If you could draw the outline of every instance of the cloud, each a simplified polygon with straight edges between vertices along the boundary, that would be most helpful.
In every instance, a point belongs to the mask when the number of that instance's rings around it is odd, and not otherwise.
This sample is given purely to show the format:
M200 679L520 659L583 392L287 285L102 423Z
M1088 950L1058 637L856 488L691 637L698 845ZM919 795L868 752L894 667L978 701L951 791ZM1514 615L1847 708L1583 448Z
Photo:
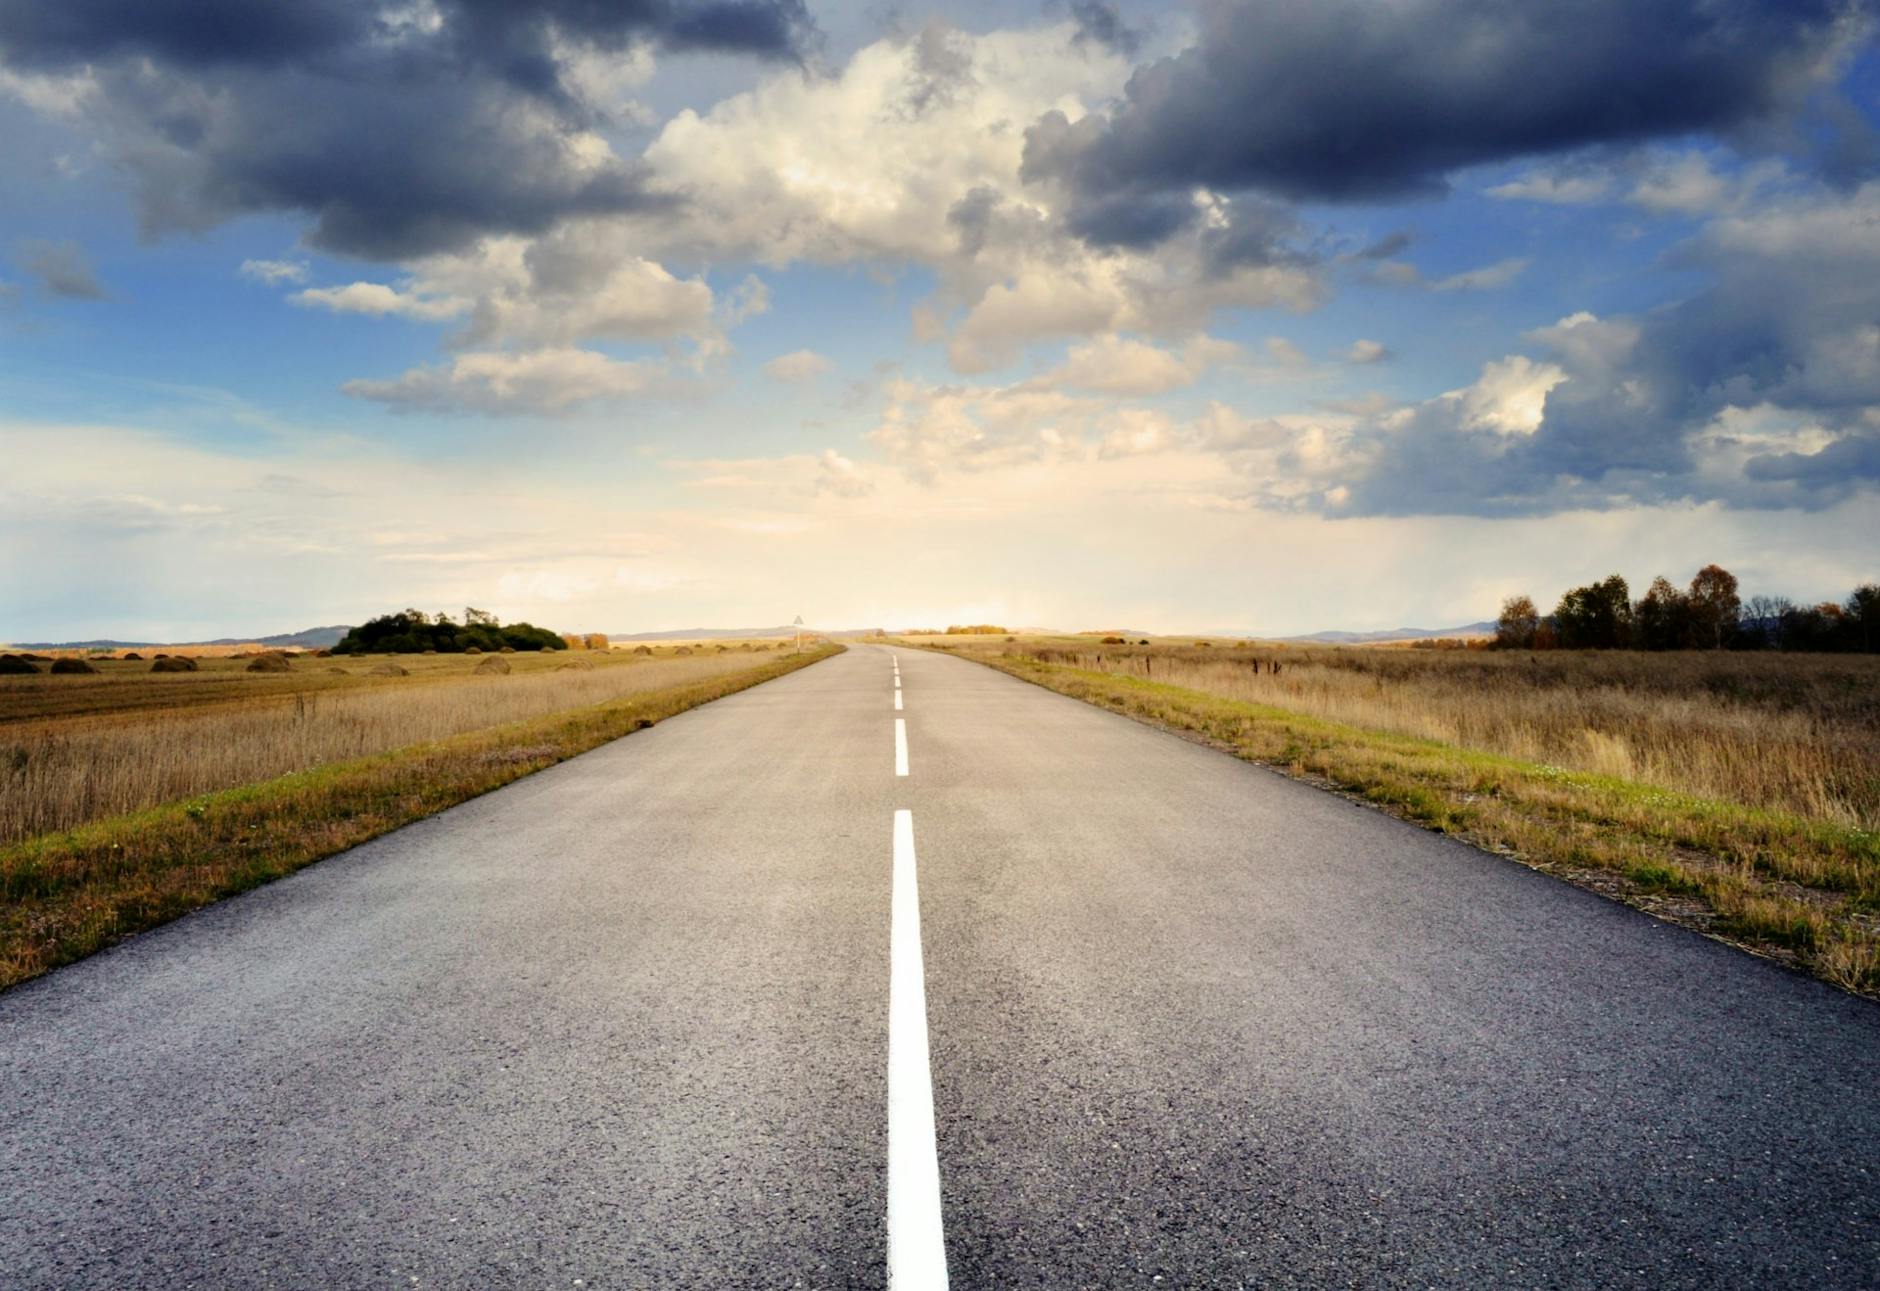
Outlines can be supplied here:
M1393 357L1391 351L1381 343L1375 340L1360 338L1354 342L1344 355L1346 361L1353 364L1366 365L1385 361Z
M1367 274L1372 280L1396 287L1420 288L1442 293L1493 290L1509 285L1528 268L1530 260L1518 257L1504 259L1495 263L1432 280L1426 279L1416 266L1405 261L1381 260Z
M98 301L108 297L80 247L75 242L32 239L20 244L17 262L24 271L37 278L44 289L54 295L70 299Z
M1557 205L1587 205L1605 200L1612 189L1610 177L1602 173L1565 173L1559 170L1535 169L1516 179L1490 187L1485 190L1489 196L1506 200L1520 200Z
M445 365L415 368L392 380L351 380L342 387L346 395L387 405L399 412L472 411L492 415L541 415L566 413L589 403L617 401L645 393L663 374L656 363L616 360L597 352L572 348L555 348L518 353L484 352L461 354Z
M382 284L369 282L355 282L344 286L304 289L289 298L297 305L325 308L333 312L363 314L373 316L399 316L421 321L439 321L462 315L469 307L469 302L455 297L433 298L403 292Z
M762 370L773 379L790 384L801 384L809 382L833 369L834 365L830 359L813 351L804 349L776 357L765 364Z
M1215 5L1202 8L1203 31L1193 47L1139 67L1113 110L1082 116L1054 109L1027 130L1023 174L1035 183L1061 185L1086 207L1132 199L1147 208L1198 187L1221 192L1253 191L1299 201L1353 201L1440 192L1451 172L1476 164L1699 133L1725 134L1782 120L1797 111L1869 29L1864 5L1854 0L1737 0L1704 6L1673 0L1541 0L1511 6L1482 0L1422 0L1382 6L1339 1L1312 5Z
M1115 5L1108 0L1070 0L1069 6L1077 31L1074 41L1079 44L1092 43L1127 57L1135 56L1141 42L1140 34L1126 24Z
M1152 396L1192 385L1211 367L1236 361L1242 353L1236 344L1205 336L1193 337L1178 353L1129 337L1106 335L1069 349L1064 364L1027 384L1036 388L1060 387L1088 393L1135 397Z
M249 280L271 286L304 283L309 275L308 266L303 262L258 259L246 259L240 266L240 274Z
M1825 508L1880 484L1880 243L1880 182L1851 191L1790 195L1712 222L1671 257L1673 264L1708 274L1712 284L1700 293L1641 315L1599 318L1582 311L1526 336L1540 356L1514 355L1487 365L1472 387L1361 420L1339 432L1337 461L1287 463L1322 489L1344 489L1341 514L1533 514L1678 502L1716 503L1738 508Z
M540 233L569 216L645 210L671 200L646 193L639 168L615 155L602 128L612 104L595 102L584 59L596 53L628 59L640 47L720 50L795 61L815 36L802 0L730 0L682 5L652 1L599 5L580 0L437 0L397 6L318 0L289 4L220 4L209 21L196 0L66 0L0 7L0 49L14 77L36 83L65 76L70 93L37 97L89 127L135 187L145 232L198 231L250 211L295 211L312 218L312 245L374 259L396 259L462 248L488 233Z
M817 491L847 498L865 497L874 491L875 485L855 462L831 449L824 452L818 460L820 472L815 486Z
M1036 30L972 34L930 25L912 37L883 40L859 49L832 77L776 75L704 112L682 111L666 124L643 156L655 191L684 195L685 216L640 219L646 254L787 263L925 265L935 272L939 289L915 316L920 337L947 340L948 361L961 373L977 373L1013 363L1035 342L1116 332L1182 336L1198 331L1222 308L1311 307L1323 288L1290 213L1269 204L1184 195L1170 201L1156 228L1103 225L1101 210L1084 209L1078 230L1068 226L1048 195L1020 182L1024 123L1053 108L1080 108L1121 93L1129 64L1099 42L1079 39L1076 25L1064 24ZM1152 253L1142 245L1172 230L1180 235Z

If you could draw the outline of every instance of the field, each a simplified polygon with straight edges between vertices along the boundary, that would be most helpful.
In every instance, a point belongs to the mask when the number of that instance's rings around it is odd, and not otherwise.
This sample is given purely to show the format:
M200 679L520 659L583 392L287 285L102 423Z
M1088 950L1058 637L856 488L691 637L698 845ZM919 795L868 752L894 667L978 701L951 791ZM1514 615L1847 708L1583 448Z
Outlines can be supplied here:
M676 713L827 656L828 647L796 654L761 643L715 642L705 646L503 655L300 658L286 672L250 673L245 658L205 658L196 673L152 674L149 662L99 662L97 675L0 676L0 988L220 897L231 894ZM507 675L477 672L494 659L510 667ZM391 664L409 675L382 675Z
M1118 645L1085 638L956 638L912 642L946 650L1135 717L1193 733L1235 753L1331 785L1429 827L1444 830L1869 994L1880 994L1880 660L1871 656L1725 653L1525 652L1262 646L1241 643Z

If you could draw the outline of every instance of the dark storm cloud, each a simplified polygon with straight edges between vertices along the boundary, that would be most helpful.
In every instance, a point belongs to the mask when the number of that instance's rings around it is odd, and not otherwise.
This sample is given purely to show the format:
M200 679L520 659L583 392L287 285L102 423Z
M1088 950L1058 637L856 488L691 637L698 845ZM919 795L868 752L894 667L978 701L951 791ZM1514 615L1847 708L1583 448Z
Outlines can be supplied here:
M1325 201L1395 198L1440 190L1446 174L1462 166L1592 145L1734 129L1768 121L1796 108L1815 87L1827 53L1851 38L1870 0L1417 0L1388 4L1327 0L1319 4L1221 3L1204 10L1204 34L1188 51L1138 67L1118 108L1070 122L1061 112L1048 113L1027 132L1025 178L1061 181L1084 203L1105 203L1204 186L1224 191L1254 189L1287 199Z
M201 230L242 212L303 211L314 218L310 241L335 251L388 260L458 248L489 232L540 232L569 216L622 212L662 205L635 167L579 147L577 134L604 122L605 106L585 102L567 74L568 50L619 51L641 41L676 50L715 50L794 60L816 33L801 0L725 0L692 4L590 0L437 0L433 8L339 0L0 0L0 61L16 70L47 74L89 69L94 87L84 100L91 123L135 182L146 231Z
M1107 0L1070 0L1070 12L1077 29L1074 41L1080 45L1092 43L1127 57L1135 54L1141 43L1140 35L1125 23L1115 5Z

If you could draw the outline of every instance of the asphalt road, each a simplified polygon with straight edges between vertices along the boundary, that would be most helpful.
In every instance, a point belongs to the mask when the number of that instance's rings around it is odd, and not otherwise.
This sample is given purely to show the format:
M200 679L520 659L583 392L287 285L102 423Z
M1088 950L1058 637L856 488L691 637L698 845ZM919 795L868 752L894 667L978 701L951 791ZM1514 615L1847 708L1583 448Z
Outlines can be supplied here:
M888 650L863 648L706 706L0 996L0 1287L881 1287L893 1244L907 1289L937 1280L907 1263L929 1218L955 1287L1872 1287L1880 1284L1880 1008L1309 787L962 661L902 650L899 712ZM932 1113L906 1063L924 991ZM909 977L910 905L890 916L894 874L919 913ZM921 1181L938 1163L938 1214L921 1215ZM896 860L895 812L909 812L913 849ZM892 1154L898 1238L887 1232Z

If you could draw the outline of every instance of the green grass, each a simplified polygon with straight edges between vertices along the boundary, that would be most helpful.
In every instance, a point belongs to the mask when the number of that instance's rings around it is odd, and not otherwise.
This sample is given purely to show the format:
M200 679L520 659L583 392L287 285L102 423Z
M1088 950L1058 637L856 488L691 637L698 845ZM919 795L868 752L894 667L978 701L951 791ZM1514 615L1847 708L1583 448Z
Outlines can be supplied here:
M227 896L249 890L309 864L701 704L796 670L840 651L832 646L717 677L306 771L88 824L66 833L43 835L0 849L0 988L16 984Z
M1856 993L1880 999L1880 833L1791 814L1698 797L1625 780L1573 771L1435 741L1371 730L1169 684L1008 655L961 652L962 656L1126 716L1198 736L1219 748L1365 800L1394 815L1503 854L1760 954L1781 960Z

